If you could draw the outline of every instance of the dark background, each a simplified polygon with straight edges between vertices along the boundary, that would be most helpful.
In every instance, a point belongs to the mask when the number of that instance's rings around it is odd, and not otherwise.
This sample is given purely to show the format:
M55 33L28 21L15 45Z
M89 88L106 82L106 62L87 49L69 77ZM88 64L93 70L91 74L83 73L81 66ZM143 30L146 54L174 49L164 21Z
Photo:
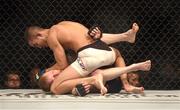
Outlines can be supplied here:
M156 90L169 89L180 89L180 0L107 0L0 0L0 64L0 84L3 84L4 75L11 70L17 70L21 72L21 77L23 81L23 88L29 88L29 78L27 77L32 68L38 65L39 66L44 68L49 66L54 63L54 59L52 53L49 49L42 49L30 48L24 38L24 31L27 26L32 25L38 25L44 27L49 27L63 20L70 20L79 22L88 27L92 26L94 24L99 24L104 32L115 33L125 32L130 28L133 22L137 22L140 27L140 31L138 32L137 39L135 44L123 43L118 43L113 46L117 47L120 50L127 64L128 65L135 62L143 61L148 59L152 59L152 70L149 72L141 72L141 82L145 87L145 89L152 89Z

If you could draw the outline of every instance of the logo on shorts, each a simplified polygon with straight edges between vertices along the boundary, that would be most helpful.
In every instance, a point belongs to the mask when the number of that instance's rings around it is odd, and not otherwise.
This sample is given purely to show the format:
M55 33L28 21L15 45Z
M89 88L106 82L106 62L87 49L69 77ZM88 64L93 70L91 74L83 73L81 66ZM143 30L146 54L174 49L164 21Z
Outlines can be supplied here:
M82 59L81 61L81 57L80 59L78 56L77 61L83 70L88 70L85 68L85 64L84 66Z

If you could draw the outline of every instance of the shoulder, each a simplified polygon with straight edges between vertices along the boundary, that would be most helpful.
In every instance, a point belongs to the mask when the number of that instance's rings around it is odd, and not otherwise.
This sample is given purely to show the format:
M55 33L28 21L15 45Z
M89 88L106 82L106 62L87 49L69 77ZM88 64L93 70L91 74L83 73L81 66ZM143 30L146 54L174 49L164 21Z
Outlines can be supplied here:
M61 32L62 34L63 30L62 26L58 25L54 25L49 29L49 33L48 33L50 38L55 37L57 37Z
M55 24L57 25L53 25L50 29L49 33L60 33L65 32L65 30L64 25L60 24Z
M72 21L62 21L57 24L62 24L63 25L64 24L75 23Z
M58 41L58 36L59 30L57 26L55 25L53 26L49 29L48 37L47 38L47 42L49 46L51 49L55 47L59 42Z
M58 25L54 25L50 28L49 32L54 32L58 31L58 27L60 27Z

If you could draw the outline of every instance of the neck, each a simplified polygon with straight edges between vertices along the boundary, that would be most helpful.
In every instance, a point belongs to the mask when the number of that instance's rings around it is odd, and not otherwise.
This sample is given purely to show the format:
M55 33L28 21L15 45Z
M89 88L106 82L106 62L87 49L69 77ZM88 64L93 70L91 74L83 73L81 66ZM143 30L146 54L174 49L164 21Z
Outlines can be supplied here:
M49 29L45 29L40 33L44 34L42 35L45 36L45 39L48 37Z
M49 29L43 29L41 32L42 36L43 36L42 40L44 41L44 46L47 47L48 46L47 41L48 36L49 32Z

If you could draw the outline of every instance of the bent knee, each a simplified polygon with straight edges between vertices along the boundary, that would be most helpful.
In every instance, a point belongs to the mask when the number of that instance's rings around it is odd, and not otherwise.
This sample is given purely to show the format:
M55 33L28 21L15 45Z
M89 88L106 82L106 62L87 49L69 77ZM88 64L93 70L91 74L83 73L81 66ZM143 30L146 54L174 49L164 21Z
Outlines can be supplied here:
M103 72L103 70L99 69L96 70L92 73L91 74L92 76L98 74L102 74Z

